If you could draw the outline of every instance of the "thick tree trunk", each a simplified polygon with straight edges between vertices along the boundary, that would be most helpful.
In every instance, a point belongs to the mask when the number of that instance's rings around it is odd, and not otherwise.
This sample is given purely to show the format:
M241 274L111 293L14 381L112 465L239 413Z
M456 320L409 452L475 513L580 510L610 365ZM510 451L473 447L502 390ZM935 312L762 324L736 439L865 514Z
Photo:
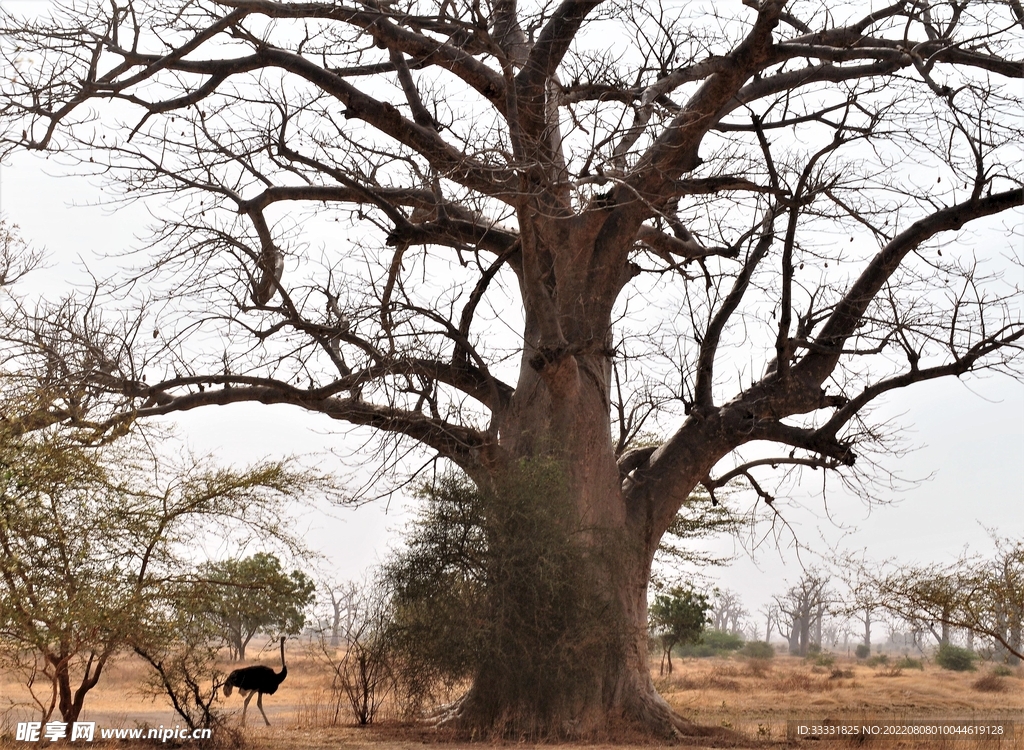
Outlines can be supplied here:
M627 506L611 436L611 309L625 271L595 260L606 215L590 212L585 219L530 222L525 216L550 216L558 211L542 207L520 212L523 243L522 292L527 315L520 375L510 408L501 415L499 442L481 489L490 496L484 521L490 564L487 587L489 628L485 652L469 692L448 718L453 723L489 735L594 737L625 725L662 735L706 733L676 714L653 688L648 661L647 590L653 558L663 530L644 508Z
M513 406L501 433L502 463L493 470L485 523L491 564L488 585L490 631L486 651L471 688L450 719L457 724L486 734L513 736L596 736L628 721L663 734L692 729L655 691L649 674L646 597L653 548L627 515L609 427L609 366L605 327L594 353L542 352L528 345ZM539 341L528 315L527 341Z
M621 576L609 569L609 557L583 549L585 563L568 572L563 585L537 587L550 591L555 605L549 609L540 602L523 602L531 595L507 597L507 590L500 586L501 601L490 614L500 623L492 635L489 658L483 662L468 693L450 717L456 725L485 735L542 738L593 738L635 731L662 736L725 736L720 730L703 728L675 713L657 692L650 675L646 621L646 580L633 575Z

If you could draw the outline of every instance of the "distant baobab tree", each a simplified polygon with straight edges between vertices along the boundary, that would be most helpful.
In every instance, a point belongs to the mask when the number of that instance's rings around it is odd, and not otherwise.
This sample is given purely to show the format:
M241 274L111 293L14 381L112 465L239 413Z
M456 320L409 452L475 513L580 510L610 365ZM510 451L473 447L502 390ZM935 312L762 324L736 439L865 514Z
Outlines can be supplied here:
M710 494L737 478L771 506L779 474L822 469L847 481L871 476L894 428L873 422L868 406L915 383L987 370L1020 374L1021 291L999 274L1007 256L1021 261L1023 16L1018 2L901 0L879 5L760 0L724 4L564 2L173 0L61 5L27 21L4 6L0 138L3 150L52 152L80 173L96 174L113 200L144 201L157 219L151 243L113 289L47 306L9 305L6 361L37 405L18 417L23 430L58 422L102 434L157 415L228 403L286 404L381 434L380 461L403 455L391 438L457 464L491 500L486 530L492 573L554 559L575 560L572 591L555 592L588 605L547 610L514 587L527 576L491 576L490 618L537 629L487 643L468 693L443 720L483 732L590 735L625 720L655 733L699 731L659 697L649 676L646 632L648 581L660 539L700 484ZM537 525L508 522L525 496L544 499L546 523L563 524L566 533L536 536ZM536 670L533 657L577 643L566 671ZM564 557L521 552L539 542L580 546Z

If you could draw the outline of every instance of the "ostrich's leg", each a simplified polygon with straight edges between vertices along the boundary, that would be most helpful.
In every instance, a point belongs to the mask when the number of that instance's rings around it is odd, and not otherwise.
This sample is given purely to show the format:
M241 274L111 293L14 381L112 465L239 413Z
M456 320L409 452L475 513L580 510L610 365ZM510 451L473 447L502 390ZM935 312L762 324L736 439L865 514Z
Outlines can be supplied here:
M257 705L262 715L267 726L270 726L270 723L266 716L266 715L262 706L262 697L263 693L259 693L257 700Z
M241 726L245 726L247 708L250 701L254 693L250 692L246 697L243 706L243 710L241 722Z

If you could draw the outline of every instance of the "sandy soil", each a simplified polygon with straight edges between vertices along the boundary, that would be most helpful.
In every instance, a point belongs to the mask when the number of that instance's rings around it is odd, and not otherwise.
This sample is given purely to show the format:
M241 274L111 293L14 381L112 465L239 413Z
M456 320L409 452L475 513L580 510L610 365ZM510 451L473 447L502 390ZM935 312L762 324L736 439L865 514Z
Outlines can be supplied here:
M654 677L660 691L680 713L701 724L730 728L744 739L737 747L833 747L926 748L1024 750L1024 669L991 681L990 690L979 689L979 680L991 672L991 666L982 665L976 672L952 673L925 662L924 670L869 666L838 656L832 665L819 665L784 655L766 662L732 658L677 660L674 675ZM265 727L254 702L250 704L247 727L242 731L249 747L273 750L312 750L316 748L394 748L404 750L435 743L453 748L480 747L481 743L451 742L451 738L421 727L403 725L386 716L380 726L365 728L354 727L349 709L330 689L329 676L304 647L293 645L289 651L289 676L276 695L265 697L264 706L272 727ZM1015 722L1014 737L981 741L975 737L952 739L869 738L868 742L787 740L787 721L818 723L830 719L839 721L1000 720ZM88 695L82 719L107 728L157 727L183 725L166 703L148 696L143 689L145 666L126 656L111 665L99 685ZM37 718L28 691L15 674L0 672L0 747L27 747L13 739L15 722ZM240 719L242 700L236 695L222 701L235 723ZM260 656L254 648L250 663L262 662L278 668L272 650ZM587 744L594 750L632 745ZM118 747L153 743L122 741ZM645 748L670 746L643 742ZM501 743L532 748L530 743ZM695 748L704 744L683 743Z

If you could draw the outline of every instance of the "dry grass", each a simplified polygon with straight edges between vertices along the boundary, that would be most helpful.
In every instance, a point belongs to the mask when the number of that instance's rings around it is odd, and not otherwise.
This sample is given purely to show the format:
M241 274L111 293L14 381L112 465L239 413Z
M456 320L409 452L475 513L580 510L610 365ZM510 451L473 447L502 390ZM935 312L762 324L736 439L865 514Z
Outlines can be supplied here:
M889 721L962 718L1003 718L1021 722L1024 717L1024 672L1019 668L1006 677L947 672L929 664L923 669L889 670L881 680L878 669L840 658L829 668L816 667L794 658L780 657L773 660L733 659L680 659L672 676L654 679L660 691L679 712L701 724L728 727L751 739L748 747L784 747L843 748L856 746L847 742L786 743L787 720L819 721L827 718L856 721L871 718ZM325 670L301 645L289 646L289 676L278 693L263 702L273 726L267 728L252 704L246 733L251 747L272 750L311 750L315 748L361 748L409 750L438 742L453 748L466 746L427 729L388 722L378 728L361 729L351 726L351 715L344 704L339 711ZM97 688L88 697L82 719L107 727L172 726L180 723L163 703L147 699L140 688L146 671L139 661L126 657L112 665ZM1019 723L1015 740L996 743L962 740L867 742L882 748L948 748L952 750L1024 750L1024 723ZM11 674L0 675L0 733L8 733L13 722L30 718L24 687ZM233 695L222 706L236 717L240 716L242 701ZM274 654L256 655L248 663L263 662L276 667ZM587 745L594 750L600 750L610 745Z

